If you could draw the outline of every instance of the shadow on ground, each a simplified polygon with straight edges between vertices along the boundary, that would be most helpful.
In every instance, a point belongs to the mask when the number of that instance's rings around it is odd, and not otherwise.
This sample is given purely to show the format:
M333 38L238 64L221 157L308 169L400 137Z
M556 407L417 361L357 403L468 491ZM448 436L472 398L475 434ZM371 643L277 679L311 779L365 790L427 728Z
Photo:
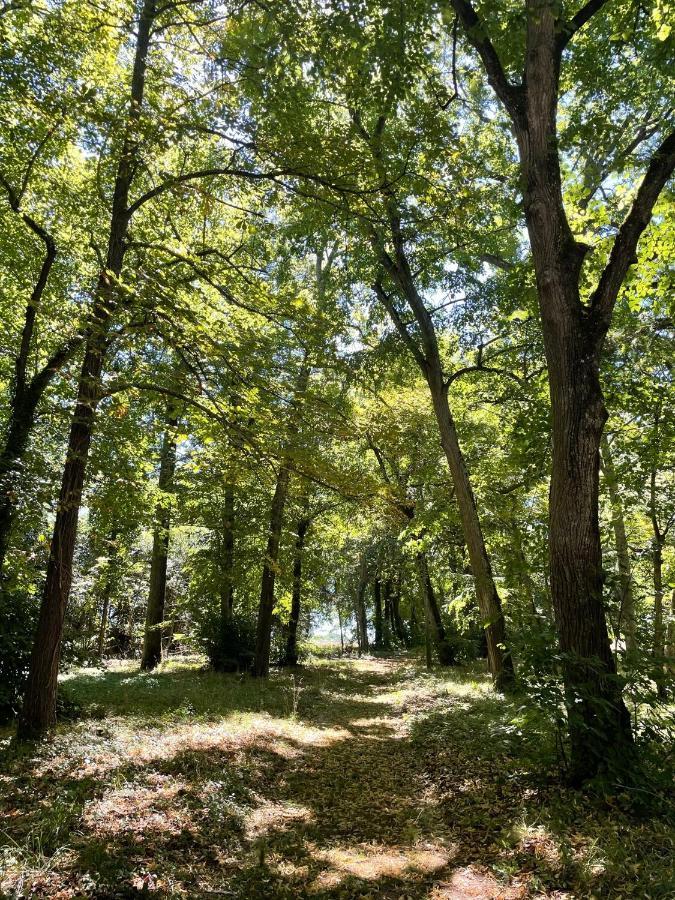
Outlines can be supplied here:
M7 754L2 801L4 841L2 887L5 896L125 898L146 892L161 896L260 898L490 898L614 896L625 872L589 843L598 825L585 819L588 810L562 814L570 799L555 782L535 777L521 729L513 725L514 707L472 679L424 677L409 660L380 659L329 663L294 673L276 673L268 683L184 669L140 676L129 670L82 674L68 679L67 690L82 703L103 705L106 717L63 724L52 743ZM663 872L662 846L651 835L651 869ZM668 896L644 892L641 897Z

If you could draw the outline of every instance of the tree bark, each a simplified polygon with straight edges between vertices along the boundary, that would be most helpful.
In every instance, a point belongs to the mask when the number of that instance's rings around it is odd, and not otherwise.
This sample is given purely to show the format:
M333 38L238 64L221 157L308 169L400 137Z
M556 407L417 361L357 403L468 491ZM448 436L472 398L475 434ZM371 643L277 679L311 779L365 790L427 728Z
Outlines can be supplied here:
M630 554L625 525L624 514L610 446L606 436L603 436L601 443L602 465L606 487L609 495L612 517L612 524L615 541L619 581L619 619L617 632L624 631L627 653L634 654L637 650L635 607Z
M101 618L98 637L97 648L97 654L99 661L102 661L104 652L111 596L113 592L115 583L114 572L114 568L117 557L118 550L117 541L117 531L113 530L108 541L109 548L108 555L107 568L105 572L102 593L102 603Z
M399 569L391 596L391 618L393 631L401 645L407 647L409 644L409 638L404 627L400 611L401 595L401 573ZM411 621L411 630L414 624Z
M663 557L662 544L655 535L652 551L654 601L653 653L655 668L655 674L658 696L663 700L666 695L666 690L664 666L666 630L664 624L664 594L662 570L663 566Z
M471 484L448 399L448 383L445 379L434 323L416 287L404 248L400 220L396 211L392 210L390 216L394 253L393 258L374 240L383 267L406 300L420 328L422 347L417 344L398 314L396 309L379 282L374 285L375 291L411 352L427 381L444 451L453 483L465 540L471 561L477 599L488 643L488 666L498 689L510 688L514 681L513 661L506 647L505 625L501 603L494 579Z
M0 455L0 589L3 583L3 571L14 519L18 495L18 487L23 459L35 421L38 404L50 382L83 343L84 339L82 334L75 335L58 348L30 381L27 376L29 359L32 347L35 324L42 299L57 253L56 245L50 233L30 216L21 210L21 198L1 176L0 181L7 190L10 206L44 245L45 253L39 274L26 307L18 352L14 364L14 379L10 404L9 419L6 426L4 447Z
M553 451L549 512L550 582L560 646L563 653L571 749L571 778L578 782L593 776L611 760L623 766L631 759L632 733L610 646L602 598L602 563L598 513L600 439L607 416L599 380L600 357L619 291L636 256L637 245L662 190L675 169L675 132L669 133L653 155L629 213L619 229L603 272L587 304L581 302L579 286L582 263L588 248L574 239L564 208L556 125L562 52L575 35L605 4L589 0L570 21L561 16L561 7L552 0L526 0L526 41L523 82L511 83L485 26L469 0L450 0L469 41L478 52L492 87L512 120L518 145L525 216L532 251L548 372L552 415Z
M270 525L267 547L263 570L257 627L256 648L253 672L256 676L264 677L268 676L271 641L275 581L284 511L290 478L290 470L287 458L282 460L271 508ZM311 368L309 352L305 350L293 393L287 445L285 453L288 454L293 437L298 433L300 425L298 414L304 401L309 383ZM323 307L328 276L335 258L335 249L324 258L324 249L316 253L316 280L315 284L318 309Z
M365 555L362 555L359 567L359 572L355 603L358 645L359 653L368 653L369 649L369 644L367 626L367 618L365 598L368 582L368 569Z
M500 599L493 576L491 565L484 539L475 498L462 452L460 447L456 428L448 402L447 389L442 380L441 371L429 378L434 408L441 435L441 441L451 473L462 524L463 533L469 555L475 586L478 605L487 642L489 670L498 689L510 688L514 681L513 659L506 649L506 627Z
M425 553L418 553L416 559L420 580L422 596L425 604L426 617L440 665L453 665L455 661L452 648L448 642L443 623L441 613L431 579Z
M171 520L171 497L173 490L176 462L176 429L178 418L174 408L170 407L167 413L166 426L162 444L158 485L159 495L156 505L148 599L142 656L140 667L142 671L151 671L162 661L162 626L164 621Z
M391 647L391 636L394 629L394 614L392 598L393 585L392 584L392 579L389 577L385 579L383 587L383 613L382 636L382 647L388 651Z
M116 172L105 270L101 272L94 292L94 302L79 381L77 399L69 436L66 458L45 582L31 656L28 680L17 734L22 739L39 735L56 723L56 694L64 617L72 581L72 568L79 512L100 387L110 319L117 306L116 283L122 271L129 223L128 202L138 154L135 131L142 107L151 30L156 12L154 0L144 0L139 20L126 129Z
M254 667L254 675L265 678L269 673L269 668L275 584L284 513L290 478L290 470L286 464L282 464L279 470L271 507L268 539L263 569L259 606Z
M383 616L382 599L381 582L378 576L373 580L374 614L375 648L379 650L383 648Z
M310 524L309 519L300 519L297 524L297 529L294 556L292 594L291 608L288 622L285 654L283 664L289 666L296 666L298 663L297 634L300 617L301 607L302 581L302 568L305 540Z
M232 619L234 599L234 487L229 481L225 487L225 492L222 519L221 572L220 597L221 619L224 626L228 625Z

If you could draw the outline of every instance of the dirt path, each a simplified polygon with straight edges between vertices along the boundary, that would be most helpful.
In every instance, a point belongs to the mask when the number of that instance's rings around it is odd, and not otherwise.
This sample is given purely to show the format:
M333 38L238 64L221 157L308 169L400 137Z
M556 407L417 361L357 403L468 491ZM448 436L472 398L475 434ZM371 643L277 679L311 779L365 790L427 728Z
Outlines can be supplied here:
M454 860L456 849L438 808L436 794L428 781L418 749L409 738L409 719L415 709L411 667L402 660L358 660L341 671L324 716L335 736L294 759L279 774L267 813L258 808L249 836L256 840L260 859L264 859L268 873L255 873L268 881L269 896L432 898L438 900L522 897L520 890L503 888L483 870L474 866L455 867ZM239 885L237 896L256 894L256 875L245 886Z

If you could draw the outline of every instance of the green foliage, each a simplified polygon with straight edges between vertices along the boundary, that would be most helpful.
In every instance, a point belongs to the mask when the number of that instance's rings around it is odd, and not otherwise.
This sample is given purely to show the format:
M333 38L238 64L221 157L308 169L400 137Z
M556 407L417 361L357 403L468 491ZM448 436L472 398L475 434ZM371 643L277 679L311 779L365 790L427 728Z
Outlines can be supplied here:
M33 635L36 619L36 605L34 597L17 588L0 591L0 724L14 717L18 712L28 670Z

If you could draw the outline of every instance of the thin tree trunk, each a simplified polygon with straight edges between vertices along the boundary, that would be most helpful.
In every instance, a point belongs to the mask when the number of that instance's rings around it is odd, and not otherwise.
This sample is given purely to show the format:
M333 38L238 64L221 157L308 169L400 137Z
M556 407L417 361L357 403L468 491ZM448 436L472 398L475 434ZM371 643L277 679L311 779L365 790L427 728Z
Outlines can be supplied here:
M373 241L380 254L380 261L406 300L415 317L421 333L422 350L417 344L398 314L392 300L386 294L379 282L374 285L377 294L409 348L427 382L443 448L453 483L465 540L471 561L477 598L488 645L488 664L496 686L503 690L514 683L514 670L511 655L506 650L505 624L499 595L495 583L478 513L476 502L448 399L448 383L445 379L434 323L417 289L404 248L399 214L393 210L390 214L394 258L379 248L377 238Z
M340 651L341 655L344 655L344 642L343 623L341 611L338 602L337 607L337 613L339 626L340 638Z
M373 584L374 613L375 648L379 650L383 648L383 616L382 601L381 582L379 577L375 577Z
M287 629L287 636L284 660L284 664L288 666L296 666L298 662L297 635L301 609L302 577L302 568L305 540L310 524L309 519L299 519L297 529L294 556L292 593L291 607Z
M495 686L500 689L508 688L514 681L513 658L506 651L506 629L500 598L495 584L479 518L476 502L459 442L455 424L448 403L447 388L443 385L440 371L431 380L432 398L441 436L441 441L451 473L474 580L478 605L486 638L488 653L488 665L495 682Z
M151 671L162 661L162 630L165 614L168 556L170 540L171 514L171 497L173 490L176 462L176 429L178 418L174 408L170 407L167 414L166 427L163 437L158 485L159 495L156 505L148 599L141 665L141 671Z
M392 579L388 577L384 582L383 591L383 605L382 644L383 648L387 650L391 649L391 638L393 626L392 582Z
M441 613L431 579L425 554L419 553L416 559L419 573L422 596L424 600L426 615L425 621L429 630L439 661L441 665L454 665L454 652L447 639Z
M667 632L668 636L667 641L667 662L668 670L672 675L675 670L675 587L671 592L670 615Z
M664 625L664 610L663 606L664 594L662 569L663 565L663 558L662 545L655 536L652 550L654 606L653 654L655 666L655 674L658 696L663 700L666 695L666 690L664 666L666 633Z
M117 543L117 531L113 529L108 542L109 545L107 567L105 574L103 586L101 618L98 637L97 648L97 654L99 661L102 661L104 653L111 596L115 586L114 568L117 557L118 550Z
M113 198L106 266L99 276L78 388L77 400L69 436L66 458L43 594L33 644L26 690L18 728L19 738L37 736L55 724L57 685L64 617L72 581L72 568L79 512L100 387L110 319L117 305L115 284L122 271L129 222L128 205L129 193L135 169L137 150L135 131L142 107L150 34L155 15L155 0L144 0L139 22L126 130L117 168Z
M21 198L0 175L0 181L8 192L10 206L44 245L45 253L39 274L26 307L18 352L14 364L14 378L11 397L9 419L6 426L4 447L0 455L0 586L18 498L18 489L23 459L35 421L37 407L49 383L82 344L84 339L83 335L79 334L68 340L52 354L50 358L29 381L27 375L29 358L32 348L36 319L52 268L57 255L56 245L51 235L30 216L21 210Z
M391 617L393 631L400 643L406 647L409 645L409 637L404 626L400 611L402 581L400 568L399 569L391 596ZM411 615L411 634L414 634L412 617ZM412 610L414 613L414 604Z
M287 497L290 478L290 469L283 463L279 470L271 507L268 539L263 569L257 626L256 649L254 664L254 674L260 677L266 677L269 672L269 667L276 572L277 572L284 511Z
M270 655L275 583L284 513L290 478L290 470L286 461L282 461L272 502L268 540L263 569L257 627L256 648L253 672L257 677L266 677L269 672ZM291 404L291 418L288 429L289 441L296 435L299 429L298 413L308 388L310 373L309 354L305 353L297 378ZM323 282L319 274L319 286Z
M221 575L220 593L221 619L224 626L228 625L232 619L234 600L234 495L234 486L228 482L225 487L225 491L222 520Z
M608 438L604 435L601 442L603 473L609 496L617 557L619 580L619 622L617 631L625 633L626 649L629 654L634 654L637 649L635 607L630 556L622 503Z
M359 579L357 587L355 608L356 612L357 630L359 653L368 653L369 647L365 598L368 582L368 575L366 559L364 555L362 555L359 567Z

